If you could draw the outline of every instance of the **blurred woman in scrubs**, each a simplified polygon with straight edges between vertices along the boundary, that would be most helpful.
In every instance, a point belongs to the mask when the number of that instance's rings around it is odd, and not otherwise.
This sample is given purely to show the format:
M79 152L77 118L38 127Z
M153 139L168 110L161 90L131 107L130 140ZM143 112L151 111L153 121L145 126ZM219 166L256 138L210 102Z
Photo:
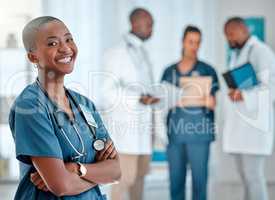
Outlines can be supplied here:
M185 29L182 41L183 49L182 57L180 61L168 67L164 72L162 77L162 81L167 81L180 87L180 81L182 77L208 77L212 79L210 95L198 97L195 99L201 103L197 105L194 101L194 105L190 105L190 101L184 97L181 102L179 102L177 106L169 111L167 119L168 133L168 137L169 143L167 149L170 177L170 192L172 200L185 200L185 194L187 165L190 164L192 175L192 200L203 200L207 199L208 159L209 161L209 150L211 142L215 139L214 134L215 130L214 119L214 110L216 103L216 93L219 89L218 79L215 71L211 66L203 62L198 59L198 53L201 41L201 32L197 27L189 26Z

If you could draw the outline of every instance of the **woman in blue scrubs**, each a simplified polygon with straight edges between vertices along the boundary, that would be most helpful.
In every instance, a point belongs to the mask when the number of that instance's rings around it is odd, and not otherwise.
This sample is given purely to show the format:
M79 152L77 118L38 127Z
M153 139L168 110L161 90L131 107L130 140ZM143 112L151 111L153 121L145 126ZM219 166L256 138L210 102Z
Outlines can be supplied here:
M182 59L178 62L168 67L164 72L162 79L178 86L180 86L180 77L203 76L207 76L212 78L211 95L200 98L203 103L199 106L191 106L186 103L184 97L182 100L177 106L169 111L167 119L168 135L169 143L167 149L167 153L169 165L170 181L170 192L172 200L185 200L185 194L187 165L189 164L192 172L192 200L206 200L207 196L208 161L209 157L209 150L210 144L214 139L214 133L215 129L214 120L214 109L216 102L215 95L219 88L218 79L215 70L209 65L197 59L197 55L201 40L201 31L196 27L192 26L188 26L185 30L182 42L183 46L183 50Z
M67 89L64 85L64 79L65 75L70 74L73 70L77 54L77 48L74 42L71 34L63 22L56 18L52 17L40 17L33 20L26 25L23 31L23 41L29 60L37 66L38 72L38 79L32 84L28 85L16 99L11 110L9 120L11 130L15 141L17 159L22 163L21 178L14 200L73 199L94 200L107 199L101 193L98 185L117 181L120 177L119 158L112 142L93 103L87 98L74 91Z

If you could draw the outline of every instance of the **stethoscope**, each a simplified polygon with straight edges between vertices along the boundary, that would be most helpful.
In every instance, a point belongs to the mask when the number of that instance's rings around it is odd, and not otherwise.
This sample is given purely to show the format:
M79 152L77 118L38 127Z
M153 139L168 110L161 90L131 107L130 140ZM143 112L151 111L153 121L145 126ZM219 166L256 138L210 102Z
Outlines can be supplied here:
M79 140L80 140L81 146L81 151L77 150L77 149L72 143L68 137L61 124L58 117L58 113L63 110L59 109L56 109L53 114L56 122L57 122L58 127L65 138L66 140L77 155L71 159L76 160L86 155L85 150L85 146L83 140L83 139L76 126L75 127L75 123L71 121L71 124L76 133ZM97 126L95 125L91 125L86 118L84 113L83 112L83 111L77 102L75 98L71 95L69 91L65 88L65 91L68 96L72 101L77 108L79 112L88 126L93 136L94 141L92 145L95 150L98 151L102 151L105 147L105 139L98 138L96 134L95 128L97 128ZM47 92L42 86L38 79L36 79L36 82L40 89L48 99L50 101L57 107L55 103L51 100Z

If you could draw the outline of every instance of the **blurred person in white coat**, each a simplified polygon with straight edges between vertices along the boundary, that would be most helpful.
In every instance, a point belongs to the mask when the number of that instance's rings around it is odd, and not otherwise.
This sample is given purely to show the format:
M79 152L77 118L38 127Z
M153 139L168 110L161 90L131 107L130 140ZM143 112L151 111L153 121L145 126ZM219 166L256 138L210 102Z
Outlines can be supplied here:
M225 35L231 49L233 50L230 56L229 64L230 70L249 62L253 67L260 83L251 89L243 90L233 89L229 89L227 98L225 98L225 121L223 133L223 147L224 151L233 155L236 165L244 187L244 200L267 200L268 196L267 187L264 172L265 161L268 155L272 154L274 135L274 128L273 107L275 80L275 56L270 47L255 37L250 35L248 28L242 18L235 17L229 19L225 24L224 29Z
M104 57L104 71L106 76L103 82L103 91L106 121L107 126L111 134L120 156L120 161L122 173L122 177L120 183L112 186L111 196L113 200L119 200L123 199L128 195L131 200L141 200L143 194L144 176L148 173L152 150L152 126L153 114L152 109L149 105L156 103L158 99L146 94L146 89L153 84L153 79L152 66L147 53L144 47L144 42L150 38L152 33L153 19L150 13L146 9L138 8L131 12L130 17L131 28L130 32L124 35L120 43L107 51Z

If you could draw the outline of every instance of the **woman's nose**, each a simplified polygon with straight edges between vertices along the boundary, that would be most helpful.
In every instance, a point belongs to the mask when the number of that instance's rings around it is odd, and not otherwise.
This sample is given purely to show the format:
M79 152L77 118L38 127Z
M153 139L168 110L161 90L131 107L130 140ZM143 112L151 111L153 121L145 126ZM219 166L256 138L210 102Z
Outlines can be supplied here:
M63 42L62 44L61 42L61 45L59 49L60 52L67 53L67 52L70 53L72 51L71 48L67 43Z

